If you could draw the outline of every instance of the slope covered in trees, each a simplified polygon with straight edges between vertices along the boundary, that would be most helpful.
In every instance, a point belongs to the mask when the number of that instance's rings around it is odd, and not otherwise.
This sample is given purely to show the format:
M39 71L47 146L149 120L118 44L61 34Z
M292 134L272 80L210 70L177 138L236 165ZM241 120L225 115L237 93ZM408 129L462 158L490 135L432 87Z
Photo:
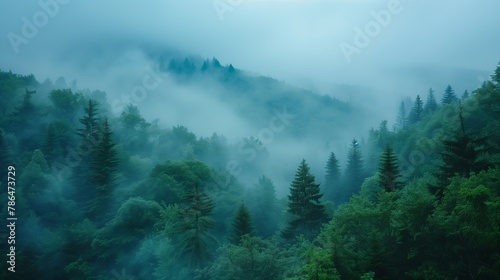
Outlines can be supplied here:
M395 130L389 130L387 121L369 131L367 140L346 143L347 162L340 161L333 152L324 156L329 159L316 170L326 167L326 182L317 182L306 155L290 178L287 196L277 197L272 168L267 169L265 174L253 171L253 186L245 186L238 177L223 168L234 149L223 136L199 137L181 125L164 129L142 117L139 108L129 105L117 117L108 113L110 105L90 92L57 87L50 82L40 83L33 77L0 72L0 167L14 166L16 170L16 266L18 279L112 279L117 276L141 279L500 279L500 188L500 65L491 78L459 101L449 85L440 104L431 89L425 103L417 96L409 117L402 102ZM238 70L233 67L223 67L214 60L203 62L200 67L186 59L182 64L171 62L167 69L186 81L197 75L216 75L216 79L229 79L238 88L255 86L250 80L237 78ZM297 123L293 133L309 133L312 120L322 117L320 113ZM298 108L301 101L310 99L297 93L287 99L277 92L276 102L285 101ZM8 279L7 262L3 260L0 279ZM0 182L3 196L7 197L7 185L3 176ZM297 118L317 110L307 106ZM253 139L247 139L250 146L259 143ZM0 210L5 218L7 207ZM258 165L257 160L248 164Z

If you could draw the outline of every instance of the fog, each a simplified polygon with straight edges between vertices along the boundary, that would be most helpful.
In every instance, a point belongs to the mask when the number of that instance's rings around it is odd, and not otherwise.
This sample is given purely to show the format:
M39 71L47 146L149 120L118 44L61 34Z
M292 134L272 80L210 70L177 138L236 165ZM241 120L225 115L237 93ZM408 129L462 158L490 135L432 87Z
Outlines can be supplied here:
M0 34L1 69L23 74L33 73L40 82L48 78L54 80L63 75L68 82L76 80L78 89L91 88L105 91L109 102L127 103L135 86L141 85L145 76L155 73L162 80L137 103L148 122L157 119L161 126L183 125L199 136L209 137L214 132L222 134L236 145L243 137L256 136L265 125L243 116L233 104L216 97L225 86L205 80L194 84L180 84L166 73L159 70L159 58L192 57L202 60L215 57L224 65L230 64L250 75L264 75L319 94L332 96L354 106L370 116L364 123L354 123L338 131L332 143L297 140L279 135L266 147L274 160L280 159L290 163L285 167L291 174L301 158L310 159L320 178L329 151L335 150L344 165L349 141L353 138L364 138L369 127L375 127L386 118L392 127L399 103L405 97L425 96L429 88L434 88L438 99L447 84L451 84L459 95L466 89L471 91L486 79L500 58L500 39L497 35L499 23L497 12L500 8L498 1L387 1L277 1L267 0L217 1L171 1L125 2L116 0L103 2L95 1L78 1L2 2ZM27 22L36 23L35 30L25 26ZM112 113L119 115L118 105Z

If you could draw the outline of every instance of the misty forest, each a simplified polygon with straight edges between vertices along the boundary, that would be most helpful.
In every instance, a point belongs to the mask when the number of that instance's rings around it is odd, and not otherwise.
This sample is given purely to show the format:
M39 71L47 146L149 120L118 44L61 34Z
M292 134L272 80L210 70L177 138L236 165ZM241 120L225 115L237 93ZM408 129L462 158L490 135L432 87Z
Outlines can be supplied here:
M96 1L43 0L37 1L5 1L0 6L0 228L1 279L149 280L403 280L500 280L500 40L498 36L500 2L493 0L474 2L388 0L366 1L252 1Z
M3 71L0 75L0 91L2 103L0 140L1 170L16 167L15 209L18 219L16 230L16 277L27 279L500 279L499 235L500 231L500 152L500 67L478 88L459 96L451 86L444 88L441 100L437 100L435 90L416 96L409 105L404 102L393 110L397 120L392 128L385 119L368 131L366 139L351 139L336 153L324 148L323 176L317 176L310 165L315 154L301 153L302 160L285 164L294 167L287 171L269 160L273 153L266 149L266 143L281 138L329 140L342 123L339 119L362 117L353 106L330 97L317 95L269 78L250 76L232 66L221 66L216 58L196 63L186 59L159 62L159 74L166 73L179 84L216 81L226 86L220 97L236 106L264 128L254 137L247 137L233 144L215 132L209 137L198 136L182 125L161 128L157 120L146 120L137 106L129 102L116 114L103 91L76 88L62 78L40 82L32 75L25 76ZM10 272L4 267L0 279L8 279ZM1 185L5 197L7 181L3 175ZM7 216L7 207L1 207L3 217Z

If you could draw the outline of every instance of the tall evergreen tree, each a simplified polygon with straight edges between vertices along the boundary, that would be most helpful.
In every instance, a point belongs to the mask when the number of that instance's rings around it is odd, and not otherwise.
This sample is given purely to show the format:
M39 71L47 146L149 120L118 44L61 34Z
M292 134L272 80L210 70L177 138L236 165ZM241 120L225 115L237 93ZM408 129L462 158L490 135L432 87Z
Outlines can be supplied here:
M408 124L408 122L406 110L404 101L401 101L397 117L396 118L396 122L394 128L396 130L401 130L406 128Z
M87 107L84 108L85 114L83 118L79 119L79 121L83 126L83 128L77 130L77 134L85 141L89 142L93 146L99 141L98 136L99 138L99 120L97 116L98 112L98 108L97 104L93 99L89 99Z
M434 90L431 88L430 87L428 94L424 109L424 112L427 113L433 112L437 109L438 105L436 99L435 100Z
M256 208L254 212L256 218L254 222L257 230L260 235L264 237L269 237L275 233L278 229L279 219L279 211L277 207L276 189L271 179L265 176L258 179L258 182L255 186L255 190Z
M338 161L334 153L331 152L325 168L326 171L325 180L323 187L324 198L331 201L336 203L340 203L340 199L341 191L339 183L340 175L340 171Z
M323 194L320 193L320 185L315 183L315 177L310 173L310 169L305 160L303 159L296 172L294 179L291 184L290 191L290 195L288 195L288 211L293 217L289 222L288 226L282 233L282 237L289 239L301 234L303 234L306 238L311 239L316 235L319 230L322 223L326 221L327 217L324 206L320 201Z
M241 203L235 214L232 225L232 232L230 240L234 244L239 244L242 237L246 235L251 236L254 234L254 229L251 216L249 211L245 204Z
M400 178L398 167L397 159L391 147L387 146L384 151L384 152L380 161L379 170L379 183L382 188L387 192L391 192L399 189L402 185Z
M468 99L470 95L468 91L466 90L465 90L461 98L463 100L467 99L467 97Z
M471 172L477 173L488 168L490 164L479 156L485 152L485 138L477 138L475 139L466 133L464 123L462 112L462 108L460 105L459 115L460 123L461 125L458 132L451 138L443 141L444 149L441 156L442 160L442 165L440 166L436 176L439 182L437 186L433 185L430 186L431 191L439 197L443 196L444 189L449 183L450 178L457 175L466 178L470 176Z
M115 143L111 140L112 132L109 126L107 118L105 118L99 133L101 134L101 140L96 145L94 149L89 167L90 173L90 186L95 189L91 191L92 195L90 202L90 208L91 216L94 216L102 212L102 208L106 206L106 202L113 190L114 184L114 176L119 162L117 158L117 153L115 149Z
M196 183L194 188L186 193L184 200L188 207L182 210L180 218L173 226L172 232L177 238L177 249L181 256L191 268L201 268L210 257L212 248L216 241L209 231L217 226L211 216L214 206L213 202L205 192Z
M350 150L349 150L347 166L346 171L344 176L345 178L344 182L346 191L344 200L348 200L351 196L359 191L365 177L362 157L361 151L357 140L353 139Z
M448 85L445 90L442 101L442 104L450 104L454 102L458 101L458 99L455 94L451 86L449 85Z
M412 124L416 123L421 120L421 118L423 111L423 103L419 95L417 95L415 102L410 114L409 121Z

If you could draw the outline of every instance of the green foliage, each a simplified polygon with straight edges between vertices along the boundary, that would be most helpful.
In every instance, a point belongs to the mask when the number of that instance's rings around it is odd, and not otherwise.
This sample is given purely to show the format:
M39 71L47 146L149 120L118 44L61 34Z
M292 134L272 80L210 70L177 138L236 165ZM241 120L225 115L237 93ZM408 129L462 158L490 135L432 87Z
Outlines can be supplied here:
M319 201L323 195L320 192L319 184L315 184L315 177L310 173L310 169L305 160L303 159L296 172L293 182L291 183L288 206L288 212L293 216L287 227L282 233L282 237L289 239L302 234L311 239L317 232L322 223L326 221L327 217L325 211L324 205Z
M448 85L445 90L442 100L442 104L450 104L454 102L458 101L458 99L455 94L451 86L449 85Z
M212 201L200 187L195 183L194 187L185 194L184 200L187 205L185 208L180 210L177 220L172 227L170 232L176 244L176 251L179 252L181 259L186 262L189 267L196 268L200 268L211 258L211 251L216 242L215 238L210 234L210 230L217 226L210 216L214 207Z
M394 191L402 187L402 184L399 177L399 173L397 159L391 147L387 146L384 152L380 161L379 170L379 184L385 191L389 192Z
M78 112L78 110L82 105L83 97L81 93L73 93L71 89L67 88L65 89L58 89L52 90L49 94L49 99L50 99L61 118L66 118L71 120L75 117Z
M275 280L284 279L288 271L292 271L295 266L295 262L296 248L285 249L275 241L271 240L266 240L256 237L251 237L247 235L243 237L239 244L224 244L218 250L218 256L211 265L200 271L196 279L217 280L230 280L234 279L249 280Z
M404 101L401 101L397 117L396 116L395 130L401 130L406 128L408 124L408 121L407 114Z
M434 91L431 87L428 92L428 94L426 102L424 108L424 112L427 113L431 113L435 111L438 107L438 105L435 98Z
M324 199L332 201L338 203L340 202L341 193L340 182L340 171L338 161L334 153L331 152L325 168L326 172L325 179L322 190L324 194Z
M263 176L258 179L258 182L251 191L252 192L254 201L252 209L253 216L257 218L254 221L257 232L263 237L269 237L275 233L278 229L278 225L280 221L280 214L278 202L276 195L276 188L271 179L263 175Z
M357 193L359 191L365 177L362 157L361 152L358 141L355 139L352 140L348 155L348 159L346 170L344 176L345 194L344 201L349 199L352 195Z
M246 235L250 236L254 235L254 228L251 216L249 211L245 204L241 203L237 211L236 211L234 219L232 225L232 232L231 241L233 244L237 244L241 241L242 237Z
M417 95L414 105L410 113L409 119L408 119L410 124L413 124L420 121L422 117L424 111L423 107L423 103L419 95Z

